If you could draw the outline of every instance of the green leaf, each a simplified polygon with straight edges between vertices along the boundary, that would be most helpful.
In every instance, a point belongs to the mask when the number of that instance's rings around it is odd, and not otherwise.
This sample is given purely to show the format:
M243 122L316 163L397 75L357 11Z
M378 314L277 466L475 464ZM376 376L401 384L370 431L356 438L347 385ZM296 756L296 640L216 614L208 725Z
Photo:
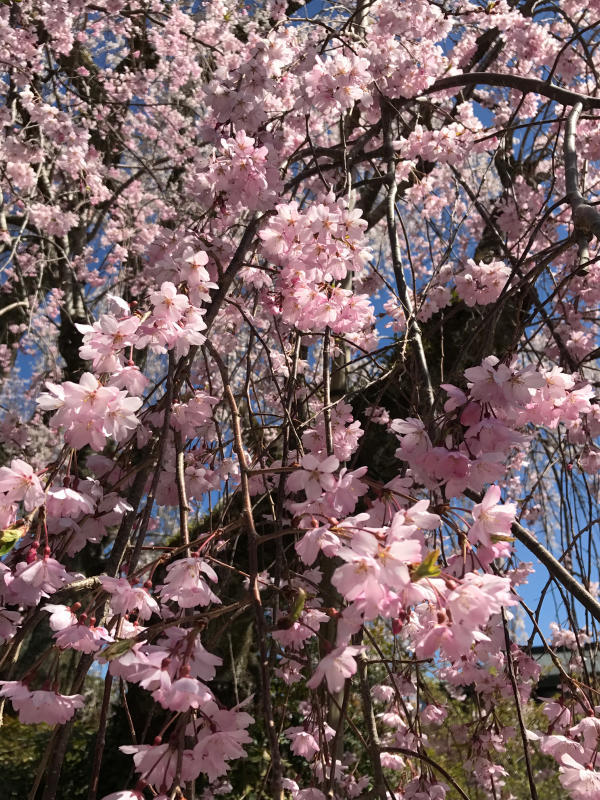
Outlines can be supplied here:
M131 650L136 642L135 639L126 639L124 640L118 641L111 644L103 650L101 654L103 658L109 661L122 656Z
M491 534L490 539L492 543L505 542L515 542L515 537L509 535L497 534Z
M295 591L292 605L288 614L277 622L277 628L282 629L289 629L299 618L304 608L307 597L306 593L301 587Z
M438 549L430 551L421 563L411 569L411 578L414 583L426 577L435 577L439 576L441 569L437 563L440 553Z
M9 528L2 531L0 535L0 557L9 553L16 543L24 535L24 528L20 527L21 528Z

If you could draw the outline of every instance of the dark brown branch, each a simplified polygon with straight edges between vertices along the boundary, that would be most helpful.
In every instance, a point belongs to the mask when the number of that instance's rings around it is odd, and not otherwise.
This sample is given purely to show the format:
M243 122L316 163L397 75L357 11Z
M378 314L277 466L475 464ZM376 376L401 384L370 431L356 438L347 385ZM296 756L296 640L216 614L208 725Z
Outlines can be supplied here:
M587 243L592 234L600 239L600 213L597 209L586 202L579 188L576 143L576 133L578 120L583 109L582 101L575 103L568 116L565 129L563 148L565 164L565 180L567 195L567 200L571 208L575 235L580 247L580 264L586 253L589 262L589 253L587 253Z
M254 521L249 484L249 469L244 449L239 410L231 386L227 367L223 360L211 343L207 341L206 347L217 364L223 383L223 392L230 410L234 441L233 446L238 460L246 531L248 538L248 549L250 588L255 614L255 621L259 650L263 710L267 731L271 761L271 797L275 800L283 800L283 774L277 728L275 724L271 693L271 682L266 640L267 632L258 578L258 546L259 538Z
M600 604L554 556L525 528L519 522L514 522L511 528L512 535L526 547L546 568L553 578L577 599L596 620L600 623ZM482 502L482 497L467 488L464 493L467 497L477 503Z
M421 330L415 315L412 302L404 274L401 253L396 227L396 199L397 187L391 125L392 109L388 100L382 97L380 101L384 139L384 147L387 164L387 202L386 211L388 234L393 271L395 276L398 294L406 320L407 332L407 339L413 339L418 362L425 384L426 393L429 407L433 408L435 400L433 388L422 339Z
M509 635L505 610L502 607L502 616L505 640L506 656L507 661L506 666L514 697L517 716L522 743L527 775L530 789L530 793L532 800L538 800L538 796L531 763L527 733L523 717L518 685L516 679L513 660L511 650L511 643Z
M367 739L371 764L373 771L374 786L373 791L375 796L381 800L386 800L386 792L385 779L382 767L380 753L381 747L374 714L367 674L367 663L362 651L357 657L357 668L360 685L360 691L363 716L367 732Z
M486 72L474 72L472 73L463 73L442 78L420 93L422 95L429 95L437 92L469 85L484 85L514 89L527 93L536 93L567 106L571 106L581 102L583 109L600 109L600 98L586 95L559 87L540 79L527 78L516 75Z
M415 751L402 747L391 746L383 748L386 752L401 754L411 758L416 758L425 762L435 770L441 774L459 794L463 800L471 800L468 796L455 780L451 776L444 767L443 767L434 760L424 753Z

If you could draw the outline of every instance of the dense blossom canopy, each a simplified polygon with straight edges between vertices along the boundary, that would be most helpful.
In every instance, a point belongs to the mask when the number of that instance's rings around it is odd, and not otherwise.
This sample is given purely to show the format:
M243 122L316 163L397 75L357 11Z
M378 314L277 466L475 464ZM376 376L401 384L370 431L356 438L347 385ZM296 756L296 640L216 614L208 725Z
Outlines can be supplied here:
M55 800L75 721L93 701L93 679L103 685L86 797L125 800L269 796L275 800L512 798L512 779L501 754L517 742L523 790L535 800L547 773L572 800L600 798L600 712L594 662L600 611L597 543L600 462L598 380L600 112L599 1L360 0L356 2L196 0L4 0L0 6L0 183L0 430L0 655L2 704L23 723L54 725L29 797ZM539 712L534 641L548 650L562 686ZM106 778L107 732L119 706L128 723L119 746L130 768ZM260 764L256 785L236 779L237 759ZM448 767L458 746L469 746L461 774Z

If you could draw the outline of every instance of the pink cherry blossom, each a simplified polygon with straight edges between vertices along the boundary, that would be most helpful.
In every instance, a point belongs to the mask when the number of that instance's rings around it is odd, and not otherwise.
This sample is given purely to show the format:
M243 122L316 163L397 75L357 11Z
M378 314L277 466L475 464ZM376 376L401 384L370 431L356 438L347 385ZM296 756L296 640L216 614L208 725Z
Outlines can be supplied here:
M203 800L241 793L299 800L387 795L408 800L442 800L452 791L429 766L458 760L473 796L503 798L527 779L514 703L537 728L525 732L534 766L538 752L572 800L598 797L600 717L590 663L600 586L594 547L600 492L599 314L600 280L599 0L537 4L503 0L481 3L393 0L323 4L274 0L148 3L139 12L124 1L39 3L0 3L0 152L2 276L0 298L0 597L1 693L22 721L68 725L51 736L35 782L39 796L53 796L74 751L68 737L82 696L62 696L57 685L82 686L86 670L113 678L109 717L125 703L135 731L115 745L111 724L91 760L109 766L120 743L140 781L109 800L168 800L196 780ZM518 591L532 597L545 657L518 644L533 632L510 620ZM565 671L554 701L531 717L541 665L557 655ZM350 721L359 719L381 746L363 748ZM334 705L322 697L344 691L337 725ZM146 725L137 712L148 703L159 708ZM549 573L554 589L537 596Z
M597 797L600 791L600 773L585 767L568 754L564 754L561 758L560 775L560 781L562 785L569 793L573 800L592 800Z
M364 651L364 647L354 646L340 646L335 648L320 661L313 675L305 685L314 690L325 678L328 690L333 693L340 691L346 680L356 673L357 667L355 657Z
M33 724L42 722L52 725L65 723L72 718L76 711L84 706L84 698L80 695L63 695L50 691L30 691L22 684L16 681L0 681L1 686L0 695L9 698L14 708L19 714L19 719L22 723Z
M159 613L159 607L156 601L144 588L132 586L130 582L123 578L113 578L102 576L100 579L102 587L111 594L111 606L114 613L119 614L123 614L137 609L139 620L147 620L155 613Z
M325 491L333 490L335 483L333 473L339 468L339 460L333 456L320 460L308 452L301 460L301 469L293 473L288 479L288 487L294 491L304 490L307 500L315 500Z
M35 605L42 597L46 597L61 588L73 578L65 569L64 566L53 558L45 555L43 558L34 560L30 563L21 561L17 564L14 577L9 586L9 596L26 605Z
M150 299L154 307L154 313L157 318L172 322L178 322L189 306L189 299L184 295L178 294L175 286L169 282L163 282L159 291L153 292L150 297Z
M86 653L92 653L97 651L102 647L104 643L114 641L113 638L103 626L97 626L91 623L90 624L75 622L76 623L61 628L56 632L54 636L57 646L61 649L72 649Z
M44 502L44 493L39 479L30 465L19 459L12 459L10 467L0 467L0 491L6 493L6 499L9 503L23 501L25 509L29 511Z
M206 774L211 781L226 772L228 767L227 762L232 759L247 756L242 744L250 744L252 740L246 729L254 720L249 714L236 708L229 710L220 710L214 703L210 703L204 708L205 718L205 724L198 730L193 731L197 742L193 751L193 757L198 771Z
M492 536L510 536L511 526L515 519L516 506L512 503L499 505L500 497L500 487L492 486L487 491L481 503L473 505L472 514L475 523L470 527L469 538L472 543L481 543L488 546L492 544Z
M77 623L77 617L68 606L53 604L46 604L42 609L50 614L49 621L50 626L53 631L58 632L64 630Z
M164 685L153 692L153 697L160 702L163 707L176 711L185 711L190 708L199 708L214 698L209 689L202 682L190 677L183 677L174 681L168 685Z
M148 783L154 784L157 788L165 791L169 789L175 776L179 757L177 749L168 743L152 745L126 745L118 748L126 754L133 755L135 770L139 773L141 778ZM197 774L193 769L192 751L184 750L182 760L182 778L186 779Z
M174 600L183 608L190 608L200 605L207 605L211 603L221 603L220 599L216 596L202 576L206 575L211 582L217 582L217 575L209 564L198 558L179 559L167 567L167 576L164 584L160 591L163 601Z

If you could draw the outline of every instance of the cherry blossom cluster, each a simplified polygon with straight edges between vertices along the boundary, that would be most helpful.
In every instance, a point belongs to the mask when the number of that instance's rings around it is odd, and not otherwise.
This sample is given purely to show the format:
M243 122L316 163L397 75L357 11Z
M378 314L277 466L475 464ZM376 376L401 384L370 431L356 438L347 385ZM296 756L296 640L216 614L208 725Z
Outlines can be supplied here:
M426 321L443 308L451 306L453 299L453 281L456 294L468 307L491 305L496 302L507 288L511 275L511 269L501 261L481 262L477 263L469 257L464 266L454 273L451 266L443 266L429 283L423 298L423 304L419 311L418 316L421 321ZM390 314L395 318L400 318L393 302L388 301ZM395 329L403 330L402 321L395 322Z
M476 264L473 260L469 259L464 270L455 276L456 290L459 296L468 306L481 305L487 305L495 302L499 298L509 279L511 274L510 268L501 262L482 263Z
M352 272L362 272L369 255L364 242L365 223L357 209L349 210L341 201L335 202L329 195L324 203L311 206L305 214L295 202L276 206L277 214L260 233L263 251L268 259L282 268L278 283L282 298L282 317L285 322L307 331L322 330L327 326L335 333L348 334L370 329L373 322L373 308L366 295L359 295L343 287L343 281Z
M199 5L149 0L140 11L119 0L52 4L47 2L0 3L0 185L0 432L0 696L13 723L63 725L99 710L89 795L97 800L115 701L127 707L129 737L120 743L136 778L105 800L172 800L191 792L204 800L256 793L282 800L377 797L444 800L448 793L510 800L507 751L518 743L528 768L540 753L555 761L555 782L574 800L595 800L600 794L598 687L587 663L600 617L594 539L600 493L600 405L596 402L600 279L597 244L598 1L559 0L549 8L502 0L486 4L399 0L344 4L217 0ZM561 690L533 724L530 710L541 668L523 642L531 635L559 654ZM46 800L55 800L71 725L52 736L38 776ZM530 546L551 576L536 612L525 601L537 586L526 548ZM450 734L460 758L465 792L438 758ZM540 611L546 597L566 607L544 633ZM129 692L154 711L143 728L127 705ZM260 766L261 788L240 780L246 759Z
M587 384L576 386L574 378L557 367L547 371L539 371L530 366L522 368L515 363L503 364L494 356L488 356L480 366L467 369L464 374L468 381L468 394L449 383L443 386L450 396L444 406L446 414L433 440L421 419L391 420L390 427L398 436L401 445L396 454L408 462L419 481L428 485L444 485L447 497L457 496L467 488L478 493L488 483L501 479L506 471L505 464L511 450L527 441L520 429L529 423L554 428L562 423L568 428L580 426L582 416L592 413L593 389ZM461 436L456 446L444 432L453 419L461 425Z
M129 397L127 391L113 386L101 384L93 374L85 372L77 384L71 381L67 381L60 385L48 381L46 385L49 391L41 394L38 401L40 408L45 411L55 411L51 422L56 429L62 427L65 431L65 441L74 448L79 449L87 445L100 452L110 436L118 442L125 441L140 422L134 413L142 407L142 399L138 397Z
M219 150L214 156L206 172L198 174L196 183L191 190L201 196L228 198L228 202L256 211L270 209L277 199L280 186L279 173L277 168L268 157L269 151L266 146L257 146L254 138L247 136L245 130L238 130L234 138L222 139Z
M339 52L329 58L323 59L317 56L314 65L305 78L305 89L307 96L314 107L321 110L331 111L332 107L343 111L353 106L356 101L368 98L372 79L368 60L352 53L346 54Z

